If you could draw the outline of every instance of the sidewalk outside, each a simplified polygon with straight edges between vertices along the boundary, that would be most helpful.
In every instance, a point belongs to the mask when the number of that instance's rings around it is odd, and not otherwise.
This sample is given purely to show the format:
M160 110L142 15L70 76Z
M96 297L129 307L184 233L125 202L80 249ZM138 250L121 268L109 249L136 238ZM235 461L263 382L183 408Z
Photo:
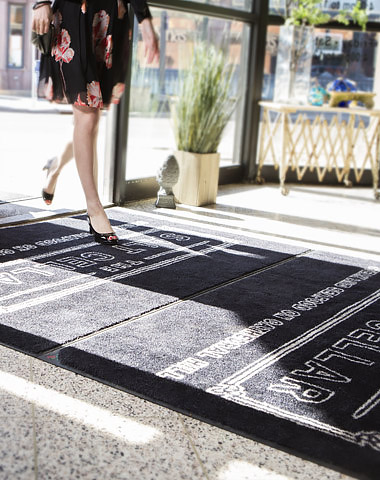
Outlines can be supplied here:
M37 218L75 210L84 210L86 206L74 160L63 169L57 184L53 206L47 207L41 199L41 192L46 176L46 171L41 170L48 159L58 155L65 145L72 137L73 119L71 106L65 105L56 105L42 100L20 97L6 97L0 95L0 127L2 134L2 140L0 146L0 224L7 222L6 217L11 218L15 221ZM100 124L98 148L100 185L102 185L105 142L105 127L106 117L103 113ZM12 206L1 202L7 202L16 201Z

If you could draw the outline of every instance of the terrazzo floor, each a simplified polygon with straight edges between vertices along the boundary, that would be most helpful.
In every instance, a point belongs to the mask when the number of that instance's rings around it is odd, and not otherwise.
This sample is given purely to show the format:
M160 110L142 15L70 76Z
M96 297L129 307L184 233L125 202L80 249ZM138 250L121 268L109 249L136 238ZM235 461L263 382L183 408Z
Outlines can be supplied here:
M347 479L352 478L342 474L182 415L115 389L4 347L0 348L0 480L136 480L175 480L179 479L232 480L276 480L285 479L310 480ZM211 231L239 230L239 234L268 239L380 261L380 202L373 201L371 189L293 185L287 198L281 195L277 186L235 185L221 188L216 205L200 208L180 206L175 210L155 209L153 200L126 205L144 215L175 218L178 224L195 224Z

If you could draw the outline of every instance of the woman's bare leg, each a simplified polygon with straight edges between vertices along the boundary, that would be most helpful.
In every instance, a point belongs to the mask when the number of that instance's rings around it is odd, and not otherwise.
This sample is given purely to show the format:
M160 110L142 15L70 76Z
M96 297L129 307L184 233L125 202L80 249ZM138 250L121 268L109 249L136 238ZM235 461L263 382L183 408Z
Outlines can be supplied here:
M96 182L94 178L94 174L96 170L94 159L95 159L95 143L97 135L100 115L100 109L88 107L73 106L74 118L74 133L73 138L74 152L77 168L86 200L88 214L90 217L93 228L99 233L109 233L113 231L99 198Z
M99 126L99 122L97 128L95 135L93 146L94 155L93 166L93 171L94 181L97 188L98 190L98 164L97 145L97 141Z
M70 140L66 145L61 155L57 157L57 160L53 162L51 166L48 170L46 181L44 187L44 191L50 194L54 194L58 177L62 169L74 156L73 149L73 144Z

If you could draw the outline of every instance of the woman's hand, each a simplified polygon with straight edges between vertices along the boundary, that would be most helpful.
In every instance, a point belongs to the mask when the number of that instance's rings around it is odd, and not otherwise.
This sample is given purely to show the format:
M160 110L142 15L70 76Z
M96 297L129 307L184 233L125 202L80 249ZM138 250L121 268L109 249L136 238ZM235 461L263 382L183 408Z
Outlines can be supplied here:
M43 5L33 11L32 22L32 31L33 31L40 35L47 33L49 29L49 26L52 20L52 8L48 5Z
M155 58L159 59L159 48L157 38L150 18L146 18L140 23L142 34L143 39L145 46L145 55L147 58L147 63L149 64L153 62Z

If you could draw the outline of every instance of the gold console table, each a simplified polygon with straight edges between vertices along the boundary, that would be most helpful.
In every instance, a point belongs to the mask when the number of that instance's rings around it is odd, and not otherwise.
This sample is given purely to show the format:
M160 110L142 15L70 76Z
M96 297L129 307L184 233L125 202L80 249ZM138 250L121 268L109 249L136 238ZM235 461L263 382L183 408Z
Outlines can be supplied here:
M257 182L262 184L264 180L261 173L263 165L269 161L279 171L280 189L285 196L289 189L285 186L286 174L289 169L296 171L298 181L302 179L306 171L316 172L318 181L322 182L327 172L335 171L337 180L348 186L352 185L348 177L351 168L354 173L355 181L359 183L366 168L371 168L374 194L375 199L380 198L380 194L378 190L380 143L380 110L371 110L360 108L348 108L283 104L266 101L258 102L263 111L259 144L259 160ZM307 117L307 112L314 112L314 120Z

